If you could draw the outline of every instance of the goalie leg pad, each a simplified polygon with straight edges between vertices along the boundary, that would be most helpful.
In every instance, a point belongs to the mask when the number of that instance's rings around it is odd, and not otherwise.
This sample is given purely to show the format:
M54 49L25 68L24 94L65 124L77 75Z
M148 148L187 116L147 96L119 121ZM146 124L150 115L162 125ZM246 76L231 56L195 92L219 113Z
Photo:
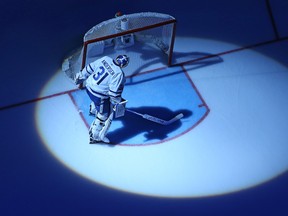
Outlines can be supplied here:
M95 118L91 125L89 129L90 143L92 139L93 140L99 140L99 134L102 129L104 126L104 122L97 118Z
M95 116L96 114L96 110L97 112L96 108L95 103L92 101L89 107L89 115L91 115Z
M106 120L104 125L100 132L99 131L99 136L100 140L101 140L106 143L109 143L110 142L108 138L107 139L106 135L110 127L114 116L114 112L112 111L109 116L107 120Z
M96 113L96 117L92 123L89 129L90 143L94 141L101 141L100 135L99 135L102 130L104 127L106 123L107 119L107 114L104 114L104 115L98 112Z

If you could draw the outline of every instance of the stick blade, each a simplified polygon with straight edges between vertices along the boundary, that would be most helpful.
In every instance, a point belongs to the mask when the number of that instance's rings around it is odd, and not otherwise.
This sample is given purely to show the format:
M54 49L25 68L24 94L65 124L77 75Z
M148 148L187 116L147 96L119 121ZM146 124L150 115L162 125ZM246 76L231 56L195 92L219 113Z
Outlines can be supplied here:
M179 120L184 117L183 113L181 113L175 116L175 117L170 120L166 122L166 126L167 125L174 123L174 122Z

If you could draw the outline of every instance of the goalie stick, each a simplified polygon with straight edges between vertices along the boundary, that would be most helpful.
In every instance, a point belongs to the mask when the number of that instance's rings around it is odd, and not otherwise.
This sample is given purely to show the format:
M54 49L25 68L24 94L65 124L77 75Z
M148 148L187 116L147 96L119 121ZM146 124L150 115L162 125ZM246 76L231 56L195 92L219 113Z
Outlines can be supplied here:
M178 120L182 118L184 115L181 113L177 115L171 119L169 120L165 120L158 118L157 117L146 114L139 113L135 111L128 109L125 110L131 113L135 114L142 117L143 118L156 123L163 125L169 125Z

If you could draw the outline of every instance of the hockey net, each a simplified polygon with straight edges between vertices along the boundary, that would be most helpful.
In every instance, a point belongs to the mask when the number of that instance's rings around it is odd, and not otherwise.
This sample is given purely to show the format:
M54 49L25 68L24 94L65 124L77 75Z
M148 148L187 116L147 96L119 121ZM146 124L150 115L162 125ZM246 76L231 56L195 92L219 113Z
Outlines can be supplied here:
M83 47L73 55L64 60L62 67L63 72L72 80L75 74L91 62L103 56L109 56L113 58L120 54L125 54L129 56L130 59L128 75L125 70L126 76L131 76L144 70L149 70L149 65L154 64L171 65L175 35L176 19L170 15L152 12L141 12L143 13L138 13L119 16L100 23L89 30L84 36Z

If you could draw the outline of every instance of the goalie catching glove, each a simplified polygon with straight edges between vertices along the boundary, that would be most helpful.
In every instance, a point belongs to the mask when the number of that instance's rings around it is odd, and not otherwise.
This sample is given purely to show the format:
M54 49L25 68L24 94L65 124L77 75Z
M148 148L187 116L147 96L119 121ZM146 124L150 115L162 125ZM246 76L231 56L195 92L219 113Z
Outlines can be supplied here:
M84 77L81 70L80 72L76 73L74 78L74 82L77 86L78 85L84 82L86 78L85 75Z

